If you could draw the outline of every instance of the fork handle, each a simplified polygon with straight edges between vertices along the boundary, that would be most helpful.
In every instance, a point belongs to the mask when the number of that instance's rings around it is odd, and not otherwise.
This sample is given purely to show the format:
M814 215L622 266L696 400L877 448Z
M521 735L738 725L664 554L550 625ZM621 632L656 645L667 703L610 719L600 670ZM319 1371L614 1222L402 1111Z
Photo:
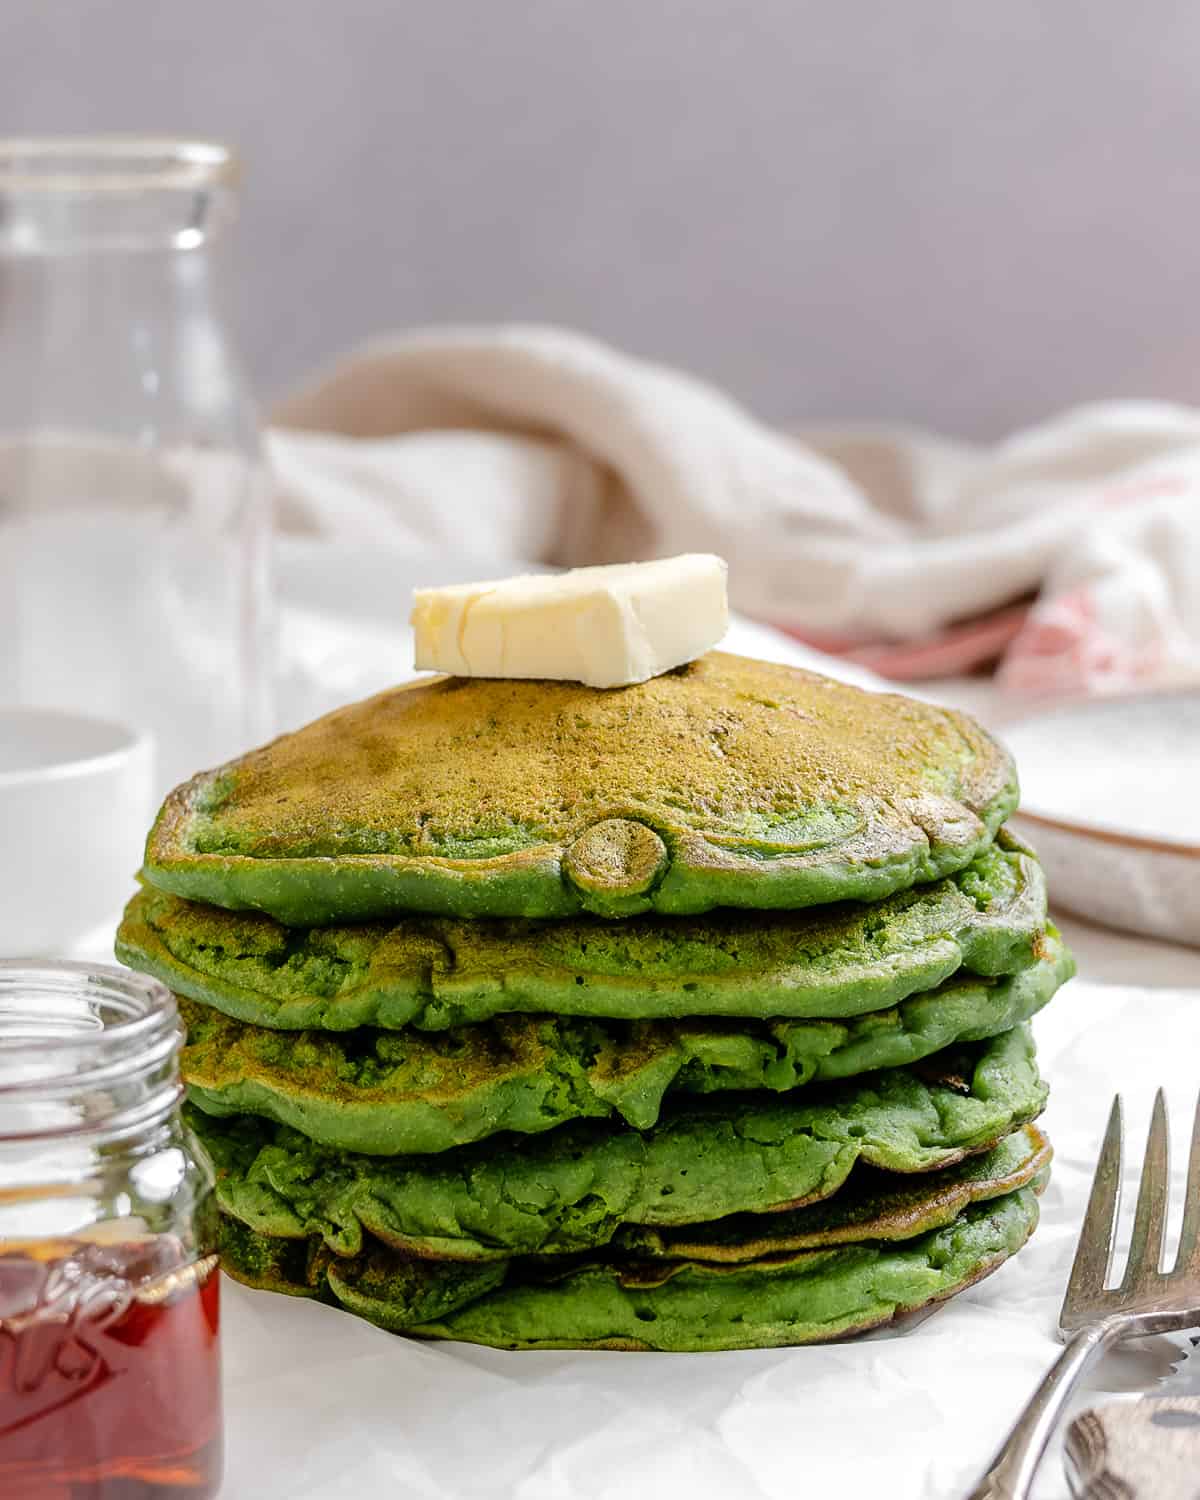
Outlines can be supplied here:
M1084 1328L1073 1335L1029 1402L983 1478L969 1493L967 1500L1027 1500L1036 1470L1049 1439L1074 1389L1087 1369L1119 1335L1119 1324L1114 1321L1103 1321Z

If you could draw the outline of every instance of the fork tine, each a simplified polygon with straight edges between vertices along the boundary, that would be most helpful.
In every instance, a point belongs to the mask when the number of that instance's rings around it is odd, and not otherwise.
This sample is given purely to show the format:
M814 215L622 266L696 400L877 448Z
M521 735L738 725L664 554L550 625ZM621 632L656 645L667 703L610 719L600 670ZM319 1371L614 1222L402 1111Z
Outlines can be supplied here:
M1169 1186L1169 1140L1164 1092L1160 1087L1156 1096L1143 1164L1127 1267L1121 1287L1123 1293L1148 1291L1160 1279Z
M1198 1098L1190 1149L1187 1173L1187 1188L1180 1240L1175 1270L1186 1274L1200 1275L1200 1098Z
M1064 1325L1103 1292L1110 1271L1121 1192L1123 1137L1123 1114L1121 1096L1117 1095L1113 1101L1063 1305L1062 1320Z

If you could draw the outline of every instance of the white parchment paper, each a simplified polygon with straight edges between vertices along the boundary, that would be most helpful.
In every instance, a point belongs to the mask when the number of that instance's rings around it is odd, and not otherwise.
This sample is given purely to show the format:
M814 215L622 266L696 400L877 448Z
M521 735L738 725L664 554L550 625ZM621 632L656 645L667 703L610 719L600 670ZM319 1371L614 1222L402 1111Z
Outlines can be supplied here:
M1055 1321L1111 1096L1119 1088L1127 1102L1131 1158L1139 1161L1154 1088L1163 1083L1175 1107L1176 1181L1181 1177L1200 1063L1200 991L1101 985L1080 978L1067 987L1038 1020L1040 1055L1053 1092L1045 1121L1056 1148L1055 1176L1043 1200L1043 1223L1027 1248L994 1276L915 1324L858 1341L805 1349L721 1354L503 1353L454 1344L424 1344L381 1333L336 1310L224 1284L228 1465L223 1500L378 1500L412 1496L426 1500L767 1500L885 1495L894 1500L957 1496L967 1489L1056 1353ZM1131 1346L1102 1369L1097 1388L1109 1392L1145 1387L1168 1373L1177 1348L1166 1339ZM1059 1452L1050 1452L1039 1480L1038 1500L1059 1500L1067 1494Z

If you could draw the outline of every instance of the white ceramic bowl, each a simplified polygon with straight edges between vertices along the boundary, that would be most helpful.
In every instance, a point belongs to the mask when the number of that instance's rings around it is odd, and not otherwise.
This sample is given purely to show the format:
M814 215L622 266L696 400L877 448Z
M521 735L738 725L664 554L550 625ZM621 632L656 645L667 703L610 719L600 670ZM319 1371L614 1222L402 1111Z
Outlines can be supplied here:
M1166 692L1069 704L1005 729L1002 735L1017 759L1022 785L1022 804L1013 826L1035 846L1045 867L1053 903L1107 925L1200 946L1200 692Z
M0 707L0 956L68 954L105 923L113 922L132 889L150 816L153 779L153 743L149 736L106 721L53 710Z

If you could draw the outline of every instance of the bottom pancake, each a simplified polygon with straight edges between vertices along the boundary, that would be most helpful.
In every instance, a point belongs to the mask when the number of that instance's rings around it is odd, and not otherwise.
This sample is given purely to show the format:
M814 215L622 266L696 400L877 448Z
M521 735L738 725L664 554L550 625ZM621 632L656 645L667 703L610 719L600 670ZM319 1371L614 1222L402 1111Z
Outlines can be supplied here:
M1038 1222L1038 1199L1032 1188L1023 1188L987 1203L971 1206L949 1226L902 1243L871 1243L804 1252L736 1265L671 1261L633 1268L601 1263L583 1266L552 1282L515 1281L408 1331L419 1336L464 1341L508 1349L585 1348L693 1352L786 1346L822 1342L877 1328L900 1316L950 1297L994 1271L1026 1242Z
M252 1286L327 1300L391 1331L517 1348L579 1347L676 1350L731 1349L817 1342L879 1326L902 1313L942 1300L989 1273L1019 1248L1037 1224L1036 1192L1045 1180L1049 1148L1040 1131L1020 1129L979 1157L901 1185L880 1172L861 1172L832 1201L781 1215L741 1215L688 1231L689 1253L656 1262L615 1253L582 1257L529 1257L475 1264L412 1259L376 1241L354 1256L335 1257L320 1239L276 1239L257 1233L231 1217L222 1216L222 1261L229 1274ZM642 1253L665 1254L660 1242L638 1246Z

